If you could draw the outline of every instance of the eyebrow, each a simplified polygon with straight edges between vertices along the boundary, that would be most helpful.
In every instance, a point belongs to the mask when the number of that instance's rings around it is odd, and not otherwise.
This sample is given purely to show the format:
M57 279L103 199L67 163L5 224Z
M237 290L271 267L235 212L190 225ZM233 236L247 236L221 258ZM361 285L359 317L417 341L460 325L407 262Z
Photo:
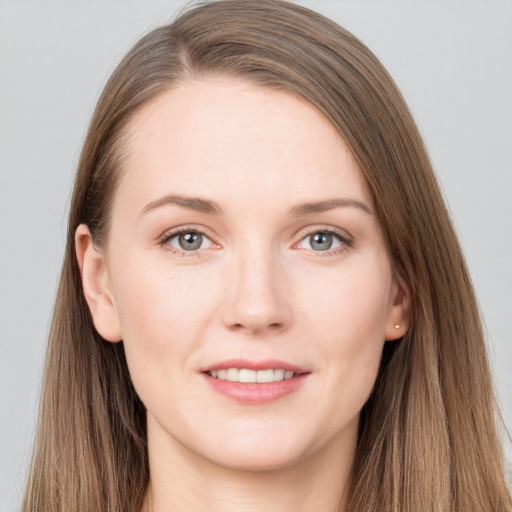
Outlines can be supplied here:
M207 214L218 215L222 213L222 209L219 204L213 201L196 197L192 197L179 195L167 195L150 203L143 208L141 212L141 215L157 208L167 205L173 205Z
M144 207L141 211L141 215L157 208L167 205L176 205L188 209L211 215L220 215L223 211L220 205L213 201L202 198L171 194L153 201ZM350 198L334 198L331 199L313 202L303 202L293 207L289 212L295 216L302 216L314 213L322 212L341 207L354 207L359 209L370 215L373 215L372 210L363 202Z
M291 209L291 213L296 216L300 216L315 213L322 212L341 207L353 207L358 208L370 215L373 215L372 210L363 202L350 198L335 198L316 202L305 202L297 205Z

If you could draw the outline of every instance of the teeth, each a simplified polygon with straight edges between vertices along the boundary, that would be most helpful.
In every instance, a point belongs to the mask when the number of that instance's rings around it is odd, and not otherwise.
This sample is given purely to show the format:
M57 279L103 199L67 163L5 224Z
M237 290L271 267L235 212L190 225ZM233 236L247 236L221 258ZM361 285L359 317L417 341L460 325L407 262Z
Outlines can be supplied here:
M295 375L293 371L286 371L283 369L268 369L255 371L250 369L240 368L231 368L208 372L211 376L223 380L245 383L268 383L278 381L291 379Z
M239 380L239 370L235 368L230 368L226 370L226 380L235 382Z
M281 369L275 369L274 372L274 378L276 381L283 380L285 377L285 370Z
M245 369L241 369L239 370L238 381L246 383L250 382L256 382L257 374L257 372L253 370Z
M255 374L256 381L260 383L265 383L272 382L278 379L275 379L274 370L270 369L268 370L261 370L257 372L254 372Z

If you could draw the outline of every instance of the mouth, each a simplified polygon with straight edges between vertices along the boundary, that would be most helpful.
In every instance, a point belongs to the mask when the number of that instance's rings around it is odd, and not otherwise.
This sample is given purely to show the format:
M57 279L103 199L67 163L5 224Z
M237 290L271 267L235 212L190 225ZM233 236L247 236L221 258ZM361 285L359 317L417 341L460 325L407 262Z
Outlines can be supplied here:
M202 372L207 382L214 391L241 404L259 405L275 401L300 389L311 373L301 368L279 361L254 362L242 360L231 360L206 368Z

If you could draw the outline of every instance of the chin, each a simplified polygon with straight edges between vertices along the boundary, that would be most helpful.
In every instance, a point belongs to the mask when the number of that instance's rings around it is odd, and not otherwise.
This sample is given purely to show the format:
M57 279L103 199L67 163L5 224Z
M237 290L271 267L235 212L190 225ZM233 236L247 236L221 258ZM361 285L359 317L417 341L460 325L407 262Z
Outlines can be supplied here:
M322 439L323 435L308 435L307 429L302 425L300 431L293 432L288 428L262 430L258 432L256 428L252 432L241 435L227 432L221 437L213 436L208 439L204 439L196 453L216 465L230 470L252 472L277 471L299 465L327 447L330 443L328 439Z
M254 447L254 449L247 448L242 450L237 451L230 449L228 453L220 454L215 454L210 458L210 462L225 469L240 472L269 472L282 470L292 467L301 463L304 457L304 453L300 450L288 451Z

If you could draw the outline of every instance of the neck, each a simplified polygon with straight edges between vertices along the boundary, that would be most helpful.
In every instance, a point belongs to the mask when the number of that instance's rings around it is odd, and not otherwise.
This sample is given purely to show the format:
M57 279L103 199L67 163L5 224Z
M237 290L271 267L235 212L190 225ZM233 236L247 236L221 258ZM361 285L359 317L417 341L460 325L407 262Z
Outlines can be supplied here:
M142 512L181 512L193 510L199 512L299 512L318 510L325 512L340 512L344 510L345 492L353 463L355 448L355 436L349 444L346 439L329 444L325 451L299 461L288 467L270 470L248 471L222 467L192 453L177 442L170 451L157 449L148 436L150 463L150 483Z

